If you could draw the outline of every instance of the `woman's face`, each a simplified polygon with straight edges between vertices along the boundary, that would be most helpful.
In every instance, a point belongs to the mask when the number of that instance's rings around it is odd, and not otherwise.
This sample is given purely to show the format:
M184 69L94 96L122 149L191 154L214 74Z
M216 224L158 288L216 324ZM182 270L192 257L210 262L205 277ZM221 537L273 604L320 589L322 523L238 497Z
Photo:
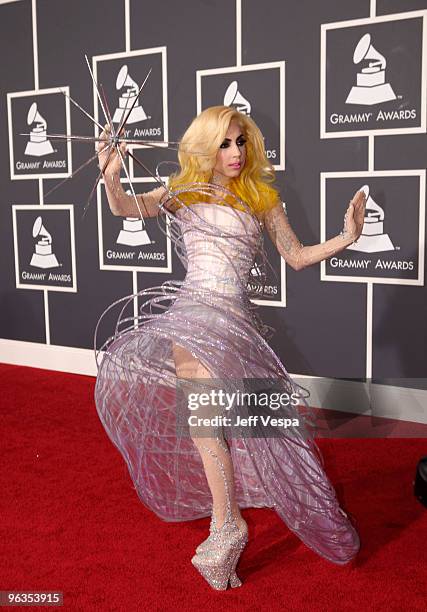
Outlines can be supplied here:
M214 169L214 178L215 182L227 183L229 179L238 177L243 169L246 159L246 140L242 129L237 120L233 119L230 124L222 144L221 144L216 157L216 161Z

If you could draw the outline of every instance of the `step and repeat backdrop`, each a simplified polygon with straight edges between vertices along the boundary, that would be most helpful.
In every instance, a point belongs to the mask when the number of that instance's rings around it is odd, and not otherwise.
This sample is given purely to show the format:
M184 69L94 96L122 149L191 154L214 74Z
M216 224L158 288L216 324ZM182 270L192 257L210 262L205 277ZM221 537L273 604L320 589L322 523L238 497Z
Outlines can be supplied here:
M101 182L84 216L83 212L97 173L96 161L83 165L93 154L93 144L52 139L49 134L97 135L93 122L71 100L75 100L99 122L105 123L85 58L108 99L113 121L118 125L124 109L137 98L126 128L127 138L178 141L193 117L207 106L225 104L251 116L264 132L267 155L277 171L277 183L292 226L304 245L316 244L339 233L348 203L355 191L363 188L368 197L361 240L321 264L296 272L286 266L265 236L272 269L257 300L262 318L277 330L271 342L290 372L328 377L366 379L425 387L427 332L425 270L427 0L321 0L270 0L267 4L254 0L110 0L19 0L0 4L1 92L0 108L1 236L1 338L58 347L92 349L95 325L102 311L118 298L171 279L182 279L185 273L157 219L135 220L112 216ZM134 152L153 173L159 162L177 160L173 149L135 147ZM138 193L156 186L151 176L129 160L129 176ZM113 313L101 328L101 336L113 333ZM149 77L139 97L138 90L151 69ZM250 275L260 273L257 261ZM124 189L131 187L123 172Z

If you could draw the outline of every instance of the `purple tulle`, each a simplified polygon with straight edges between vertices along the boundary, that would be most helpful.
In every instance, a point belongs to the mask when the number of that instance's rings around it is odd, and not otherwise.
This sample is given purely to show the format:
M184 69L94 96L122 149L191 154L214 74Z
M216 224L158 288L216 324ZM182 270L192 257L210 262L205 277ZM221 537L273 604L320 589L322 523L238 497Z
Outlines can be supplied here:
M200 455L191 438L177 427L177 378L172 349L173 342L191 352L227 391L242 389L246 380L274 380L282 391L298 393L299 405L286 407L286 416L300 419L300 428L270 437L261 432L255 437L249 437L246 430L228 439L235 473L236 498L241 508L256 507L272 507L288 526L304 543L326 559L338 564L348 563L356 554L360 545L358 534L339 504L333 487L323 469L323 460L314 438L315 417L306 400L305 389L293 380L266 340L272 330L260 320L251 298L260 296L248 290L248 282L256 254L265 263L262 222L248 209L240 210L223 202L215 203L206 197L204 201L181 207L174 214L163 205L162 210L169 220L169 232L176 251L186 269L185 281L167 281L160 286L142 290L137 294L142 303L137 323L132 316L124 317L126 307L132 304L134 294L110 305L101 318L113 307L123 304L114 333L98 350L95 332L95 344L98 367L95 395L97 411L107 433L124 458L138 495L144 505L166 521L184 521L210 516L212 500ZM208 196L208 187L197 185L186 191Z

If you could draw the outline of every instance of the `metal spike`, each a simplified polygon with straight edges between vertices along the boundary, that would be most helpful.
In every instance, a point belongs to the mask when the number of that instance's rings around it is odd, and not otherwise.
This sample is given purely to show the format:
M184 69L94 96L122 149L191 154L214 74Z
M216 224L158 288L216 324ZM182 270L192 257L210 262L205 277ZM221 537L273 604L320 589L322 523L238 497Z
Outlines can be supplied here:
M102 109L104 113L105 119L108 123L108 118L107 113L104 107L100 94L97 83L93 75L93 74L87 55L85 55L86 62L94 85L96 90L97 96L99 100ZM102 130L104 129L103 127Z
M61 89L60 90L63 95L64 95L80 110L90 119L102 130L104 129L94 118L74 100L73 99L67 92Z
M128 150L128 155L141 167L153 178L155 179L157 183L160 183L160 185L167 189L167 185L149 170L149 168L144 164L129 151Z
M138 200L133 187L124 159L119 146L116 147L118 153L128 181L134 198L137 206L138 211L145 228L145 224L141 210L139 206ZM147 214L148 216L148 211L145 205L144 201L143 200L144 207Z
M96 189L98 184L101 179L104 172L109 162L112 152L114 149L114 147L111 147L107 158L100 172L97 177L86 204L84 208L82 219L85 215L90 203L90 201Z
M81 165L75 170L72 173L69 177L67 177L61 181L46 193L44 195L45 198L50 195L50 194L61 186L70 178L72 178L85 167L88 165L98 157L98 153L95 154L95 155L91 157ZM109 147L113 146L110 143Z
M98 137L88 136L75 135L59 134L46 134L46 138L50 138L68 140L76 140L76 141L80 140L83 142L87 141L96 143L97 142L102 142L109 143L110 139ZM30 133L22 133L18 135L25 136L30 136Z
M107 113L108 118L108 122L110 126L111 132L113 139L116 135L109 108L102 83L100 83L100 87L102 96Z
M151 67L143 82L139 89L138 93L134 100L132 105L127 114L125 118L123 120L123 114L117 132L119 135L121 131L125 125L130 115L130 114L135 106L137 100L144 86L152 71Z

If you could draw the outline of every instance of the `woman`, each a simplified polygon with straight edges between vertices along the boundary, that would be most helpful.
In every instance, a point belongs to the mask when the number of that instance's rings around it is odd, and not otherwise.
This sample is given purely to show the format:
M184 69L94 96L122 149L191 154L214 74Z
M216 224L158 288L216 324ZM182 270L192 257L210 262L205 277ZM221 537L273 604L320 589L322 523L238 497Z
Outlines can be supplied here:
M252 119L227 106L210 107L195 118L181 140L178 155L181 170L171 177L167 188L162 186L134 198L125 193L120 183L121 160L113 156L104 170L105 189L112 214L129 217L166 215L177 253L188 272L183 282L173 280L139 292L140 299L145 297L136 326L133 317L123 318L123 308L115 334L101 348L106 350L98 371L95 396L98 413L110 437L124 457L141 501L163 519L177 522L211 515L210 534L197 548L192 563L214 589L241 586L235 566L248 540L248 529L240 511L243 507L273 507L282 519L309 547L336 564L350 562L360 547L358 535L338 503L335 492L322 467L322 458L311 431L312 414L300 390L265 340L268 330L257 316L247 284L256 254L263 255L262 240L264 227L284 260L297 271L343 250L359 237L364 223L365 193L357 192L347 208L342 234L314 246L303 246L293 232L273 182L275 173L266 156L262 134ZM262 428L258 422L249 430L242 419L230 418L231 427L216 417L248 415L248 404L218 407L219 390L227 391L228 397L239 398L238 392L250 388L259 392L271 384L271 388L299 401L280 405L274 416L282 416L293 426ZM195 393L208 390L209 401L197 403L197 419L190 401L202 397ZM100 167L104 167L108 154L98 145Z

